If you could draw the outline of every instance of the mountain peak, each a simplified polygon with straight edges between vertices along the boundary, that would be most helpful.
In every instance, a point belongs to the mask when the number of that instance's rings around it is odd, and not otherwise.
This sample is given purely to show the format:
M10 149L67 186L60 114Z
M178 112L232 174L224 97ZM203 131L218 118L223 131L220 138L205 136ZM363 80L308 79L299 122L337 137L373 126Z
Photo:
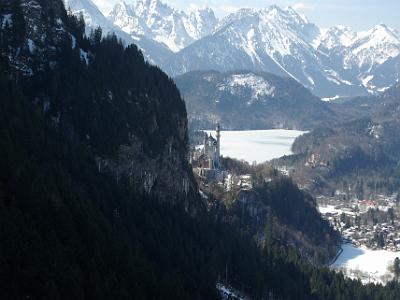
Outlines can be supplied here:
M335 29L339 31L351 31L353 30L349 27L344 25L337 25L330 28Z
M242 18L247 16L254 15L257 11L255 9L251 8L242 8L230 14L224 18L231 18L229 17L234 16L238 18Z
M212 18L216 19L214 11L211 8L207 7L203 7L201 8L191 8L188 12L189 15L196 15L212 17Z
M397 35L395 30L389 27L385 24L381 23L372 28L370 31L372 33L383 36L390 36L398 39L399 38Z
M123 34L119 28L114 26L103 14L92 0L63 0L66 8L71 10L72 14L78 15L82 14L84 18L86 24L86 28L87 32L96 27L100 26L105 34L111 32L117 33L121 38Z
M277 12L284 12L284 10L280 7L277 5L271 5L265 8L266 11Z
M127 10L128 8L128 6L126 2L122 0L120 1L119 2L115 4L114 9L115 11L115 9L122 10Z
M299 18L305 23L310 23L309 19L304 15L302 14L300 14L294 9L290 6L289 6L285 8L285 12L292 16L293 17Z
M357 34L348 27L342 25L338 25L329 28L320 30L320 36L317 37L316 41L313 42L317 49L320 46L327 48L325 49L330 49L346 47L350 46L354 41L357 36Z
M159 9L163 9L174 10L169 5L159 0L146 0L147 3L148 1L148 7L149 5L150 9L158 10Z
M200 9L188 14L180 10L176 10L159 0L135 0L127 3L122 1L123 4L116 5L108 17L111 22L130 35L143 35L163 45L172 51L177 52L186 47L195 41L213 32L218 22L212 9Z
M293 7L289 5L290 6L287 6L284 10L289 13L291 13L298 14Z
M400 47L400 38L397 34L395 30L391 28L384 24L379 24L370 29L370 30L358 33L358 39L357 44L364 43L368 43L368 45L373 46L380 44L388 43L398 45L396 46Z
M271 5L271 6L265 8L264 11L265 14L269 16L267 17L274 18L278 18L285 17L289 14L284 10L279 7L280 6L275 5Z
M374 27L376 29L380 29L389 30L388 26L386 24L382 23L379 24Z

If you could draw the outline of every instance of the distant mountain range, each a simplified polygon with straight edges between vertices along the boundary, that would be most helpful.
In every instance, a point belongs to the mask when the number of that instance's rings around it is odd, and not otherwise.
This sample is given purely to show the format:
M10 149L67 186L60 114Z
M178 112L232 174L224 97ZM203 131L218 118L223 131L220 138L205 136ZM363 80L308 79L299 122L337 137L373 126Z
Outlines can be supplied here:
M216 70L222 72L236 70L265 71L294 79L325 100L356 96L382 92L398 81L400 70L400 32L381 24L366 32L355 32L346 27L338 26L323 30L290 7L283 9L277 6L271 6L260 10L242 9L218 21L211 9L200 9L188 13L177 10L157 0L129 0L118 3L107 17L103 15L91 0L65 0L74 13L83 13L89 27L102 26L108 31L113 31L129 43L133 41L139 45L148 59L159 66L171 76L177 76L190 71L203 70Z

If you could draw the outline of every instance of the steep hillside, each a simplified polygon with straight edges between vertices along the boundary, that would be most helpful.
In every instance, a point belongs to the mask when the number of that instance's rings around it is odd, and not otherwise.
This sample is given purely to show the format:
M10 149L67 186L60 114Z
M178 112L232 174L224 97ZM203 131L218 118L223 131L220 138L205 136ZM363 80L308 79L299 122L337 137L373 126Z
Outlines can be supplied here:
M354 114L358 114L359 118L366 117L370 118L375 121L389 121L398 120L398 113L400 109L400 84L397 83L391 87L384 92L377 96L363 97L359 97L345 101L342 103L338 103L332 106L335 111L344 111L351 112Z
M184 194L195 191L196 187L190 183L192 175L186 162L186 109L179 93L168 77L157 68L153 68L143 62L143 58L134 45L126 48L119 44L115 35L101 43L101 30L96 31L88 40L83 37L84 25L79 20L67 18L62 3L56 6L57 2L41 5L34 2L21 2L22 12L25 19L20 28L14 21L9 33L5 31L3 58L7 58L13 77L24 76L26 80L18 84L23 88L26 84L27 94L36 105L41 106L46 117L53 121L55 127L72 135L78 135L91 149L100 169L111 170L116 177L126 176L144 191L166 196L165 186L171 188L174 192L179 190ZM55 16L49 22L45 8L52 11ZM171 178L174 171L182 175L181 178ZM116 55L112 61L107 58L111 55ZM155 87L151 82L159 82ZM15 35L12 30L18 31Z
M250 166L243 162L224 157L221 162L224 169L229 171L234 177L238 175L251 176L252 188L246 189L236 187L233 179L227 189L223 190L220 185L212 182L205 183L200 180L200 189L207 195L209 204L221 206L226 210L227 219L231 222L238 224L252 235L259 245L266 248L276 245L294 252L302 260L317 265L325 265L329 263L338 251L341 240L340 234L332 229L327 221L320 219L315 200L306 192L302 191L293 183L291 179L280 175L274 170L270 168L265 168L261 165L255 166ZM219 202L214 199L221 199Z
M326 123L322 126L298 138L293 145L295 155L276 160L272 163L278 167L284 166L295 171L291 174L297 182L317 194L322 193L329 196L337 190L352 196L363 197L372 196L377 193L389 194L397 192L400 187L400 182L398 178L400 157L398 151L400 144L399 130L400 126L399 118L400 104L400 85L396 84L379 96L359 97L339 103L330 103L329 107L340 116L343 122L334 124Z
M400 157L398 151L400 144L399 128L400 124L398 120L388 121L374 121L370 119L363 120L347 123L330 128L323 128L317 129L297 139L293 146L294 155L277 160L272 163L276 166L296 170L292 173L293 178L300 184L316 194L332 195L337 191L363 199L377 194L391 194L397 192L400 187L399 174L399 165Z
M224 73L213 71L190 72L174 79L184 98L187 106L190 126L199 129L209 129L214 128L216 123L220 122L226 130L260 129L277 128L304 129L309 130L322 124L335 123L341 121L341 116L331 111L328 104L313 95L299 83L292 79L278 76L263 72L257 72L235 71Z

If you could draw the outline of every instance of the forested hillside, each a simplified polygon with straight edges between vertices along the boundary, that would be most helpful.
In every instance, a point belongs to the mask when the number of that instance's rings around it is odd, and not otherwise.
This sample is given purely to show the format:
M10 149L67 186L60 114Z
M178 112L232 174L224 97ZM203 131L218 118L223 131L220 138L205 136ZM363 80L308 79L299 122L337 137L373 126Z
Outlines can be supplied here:
M266 247L272 242L277 245L291 249L295 249L296 254L301 260L306 261L316 266L323 266L329 264L338 252L341 241L340 234L331 227L328 222L322 219L317 209L315 199L306 192L300 190L292 180L279 174L276 170L260 166L247 166L242 162L228 158L223 158L222 162L223 168L235 175L252 176L251 188L243 188L230 182L228 190L219 184L211 182L204 183L200 180L200 188L206 194L209 203L225 210L225 214L230 223L236 224L251 235L261 247Z
M333 111L328 104L317 97L293 79L277 76L266 72L234 71L222 73L215 71L193 71L175 78L178 87L182 93L187 105L189 123L191 128L198 129L213 129L217 122L223 124L225 130L242 130L276 128L299 129L309 130L321 125L338 123L342 119L340 114Z
M277 160L272 163L276 166L285 166L296 171L292 174L296 181L314 192L330 195L336 190L345 191L359 198L366 198L370 195L379 193L388 194L395 193L400 186L399 175L399 157L400 138L398 129L400 125L398 115L400 104L400 98L399 85L393 87L381 95L374 97L360 98L337 105L351 114L360 116L360 120L343 123L335 126L321 127L298 138L293 145L294 155Z

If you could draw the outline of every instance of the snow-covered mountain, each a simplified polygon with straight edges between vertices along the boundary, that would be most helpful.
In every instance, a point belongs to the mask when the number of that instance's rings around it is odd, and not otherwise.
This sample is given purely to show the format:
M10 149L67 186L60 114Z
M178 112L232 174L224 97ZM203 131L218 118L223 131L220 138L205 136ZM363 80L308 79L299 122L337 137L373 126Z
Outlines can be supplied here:
M65 7L77 16L81 15L83 16L87 27L86 28L88 34L94 29L99 26L103 29L103 34L115 33L120 38L127 44L135 43L142 50L145 57L152 63L159 65L168 57L173 53L168 48L143 34L129 34L125 32L119 27L113 24L110 20L106 18L92 0L64 0Z
M223 19L214 33L198 41L170 57L162 68L174 76L193 70L203 70L212 69L222 71L237 70L241 69L267 71L280 75L292 77L310 89L316 94L327 99L342 96L351 96L380 91L392 85L398 77L399 71L399 54L400 38L397 32L383 25L379 25L369 31L357 33L346 27L339 26L328 29L321 29L291 8L282 9L276 6L272 6L261 10L243 9L228 16Z
M107 32L114 32L128 43L136 42L150 61L161 66L169 75L176 76L193 70L217 70L221 72L235 70L265 71L292 78L325 100L362 95L383 91L394 84L400 77L400 33L382 24L364 32L356 32L347 27L337 26L326 29L320 28L290 7L283 9L277 6L271 6L261 10L243 9L229 15L219 21L211 9L200 9L189 12L179 11L158 0L127 0L118 2L106 18L91 0L65 0L75 13L82 12L90 28L101 26Z
M84 18L87 27L87 31L88 31L99 26L102 27L103 31L107 33L111 31L119 31L119 28L112 25L109 20L105 17L94 3L90 0L64 0L65 8L70 11L77 16L81 14Z
M331 28L327 30L321 30L321 35L313 42L318 50L328 55L342 65L344 72L350 73L354 77L358 79L365 88L370 92L382 91L394 84L399 77L400 47L400 35L397 31L386 26L387 25L380 24L368 31L362 32L354 32L349 28L340 26Z
M126 0L118 3L111 12L108 17L113 24L119 27L125 32L131 35L142 35L161 43L173 52L177 52L199 39L210 34L215 28L218 22L212 9L197 9L187 13L176 10L158 0Z
M344 68L349 69L355 67L368 69L375 65L379 65L391 58L398 56L400 53L400 38L399 33L383 24L380 24L368 31L362 32L353 32L350 28L341 26L333 27L327 30L321 30L321 34L316 40L320 42L317 48L324 48L330 50L339 50L344 57Z

